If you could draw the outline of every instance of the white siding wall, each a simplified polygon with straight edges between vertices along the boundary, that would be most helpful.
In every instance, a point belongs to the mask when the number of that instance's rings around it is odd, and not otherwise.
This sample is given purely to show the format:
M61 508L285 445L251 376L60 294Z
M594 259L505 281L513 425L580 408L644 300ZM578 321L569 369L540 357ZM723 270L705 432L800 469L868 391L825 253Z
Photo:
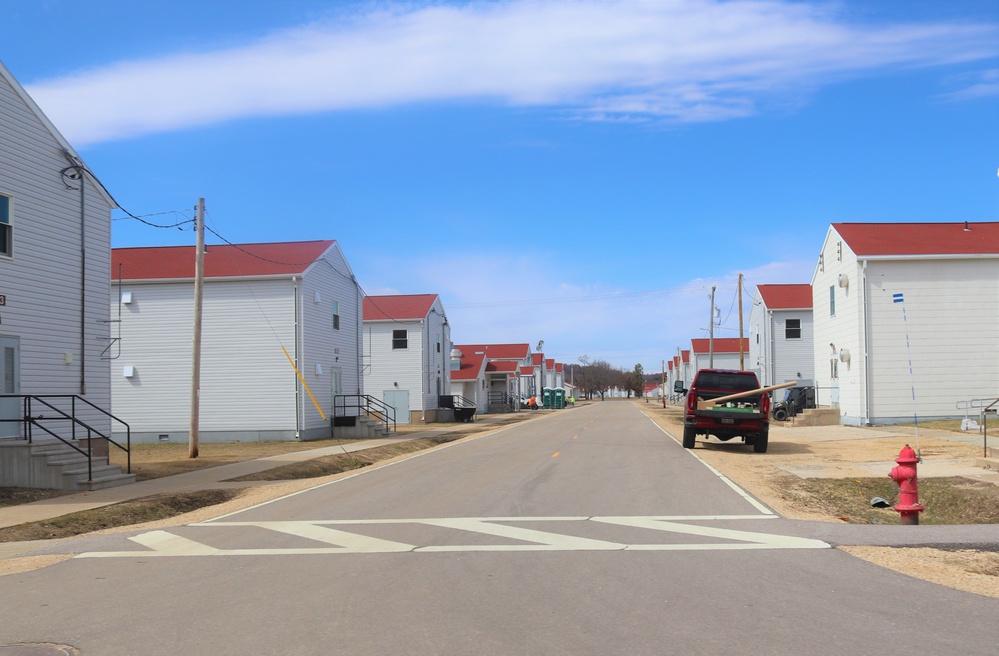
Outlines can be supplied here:
M708 353L691 354L692 361L691 366L692 375L701 369L709 368L740 370L740 362L739 353L721 353L715 352L713 358L713 366L711 363L712 359ZM747 355L744 353L743 360L747 359ZM747 361L746 366L751 364ZM685 381L686 384L691 381Z
M863 288L862 277L856 257L831 226L820 254L821 263L816 269L812 282L814 339L813 350L818 405L827 407L836 404L837 393L842 423L860 425L866 422L865 379L863 368L863 321L862 314ZM831 378L830 357L835 354L830 344L834 344L836 356L844 348L851 353L851 363L838 362L838 381ZM830 287L835 298L835 314L830 316ZM839 285L839 275L847 276L848 284L845 288Z
M967 260L873 261L867 267L870 349L871 419L873 423L893 423L912 420L914 413L923 418L964 416L964 412L956 409L957 402L971 399L995 397L999 380L999 260ZM852 356L855 369L864 362L859 353ZM904 303L893 303L893 293L903 293Z
M101 408L110 408L109 363L100 356L108 342L107 308L109 303L110 231L110 203L88 175L84 181L84 228L81 224L80 191L65 188L59 173L68 165L60 143L0 75L0 193L11 197L10 210L13 233L13 258L0 257L0 294L6 295L6 306L0 309L0 336L18 338L20 353L20 392L26 394L81 394L81 366L85 371L85 398ZM112 423L104 415L85 411L80 416L103 433L109 431ZM67 354L73 361L66 365ZM86 309L81 321L81 307Z
M811 311L793 310L772 312L772 324L774 360L772 381L764 385L778 384L793 380L803 385L811 385L814 378L814 328ZM801 329L801 337L796 339L787 339L786 334L787 319L799 320Z
M770 369L769 340L770 335L769 330L770 316L758 290L755 294L749 318L749 352L746 364L747 368L756 371L762 385L770 385L773 378L773 373Z
M297 377L282 350L282 344L294 359L295 306L292 280L240 281L207 281L204 287L199 429L202 441L241 439L289 439L295 437L295 392ZM161 434L168 434L171 441L187 441L189 432L193 321L193 283L126 283L122 290L132 292L132 303L122 306L121 357L116 360L112 378L113 412L131 425L134 441L153 441ZM123 375L125 365L134 366L134 376L126 379Z
M420 404L425 394L421 366L423 359L422 346L424 342L422 321L369 321L364 323L364 386L367 393L381 400L385 391L394 390L409 390L410 412L421 412ZM407 330L407 349L392 349L393 330ZM397 422L408 423L408 418L397 416Z
M327 416L324 420L304 389L299 393L299 412L306 438L328 437L333 403L334 369L340 369L340 394L361 394L364 390L361 359L362 339L362 294L339 247L335 243L318 261L307 269L301 282L299 348L300 369L312 394ZM333 329L333 305L336 301L340 318L338 331ZM289 353L295 354L289 346Z
M450 381L447 371L451 347L449 329L439 297L433 304L426 320L428 328L425 332L424 353L424 375L426 380L425 387L426 393L423 399L423 409L434 411L437 407L439 394L444 395L451 394Z

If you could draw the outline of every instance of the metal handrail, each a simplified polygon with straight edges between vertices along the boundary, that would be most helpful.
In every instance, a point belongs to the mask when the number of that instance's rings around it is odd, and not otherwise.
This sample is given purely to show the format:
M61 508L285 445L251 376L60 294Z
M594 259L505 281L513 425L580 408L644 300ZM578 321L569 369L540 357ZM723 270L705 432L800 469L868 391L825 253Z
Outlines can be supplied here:
M387 430L390 423L392 432L397 431L396 409L380 400L369 395L357 394L353 395L334 395L333 417L355 416L361 413L375 418L384 424ZM348 414L348 409L357 411L352 415Z
M438 395L438 408L473 408L477 407L472 401L461 395Z
M19 398L22 402L22 417L18 419L0 419L0 422L14 422L23 423L23 437L29 444L33 443L34 428L38 428L46 434L62 442L77 452L87 457L88 463L88 481L92 481L93 457L93 440L95 436L103 439L126 453L126 471L131 474L130 433L130 426L106 410L77 395L25 395L0 395L0 398ZM126 445L121 444L84 421L77 416L77 401L119 423L125 427ZM68 440L40 422L69 421L71 425L71 436ZM77 445L77 426L86 430L87 448L86 452ZM57 415L47 417L41 414L35 416L32 404L33 400ZM48 401L70 399L70 409L68 413L63 409Z

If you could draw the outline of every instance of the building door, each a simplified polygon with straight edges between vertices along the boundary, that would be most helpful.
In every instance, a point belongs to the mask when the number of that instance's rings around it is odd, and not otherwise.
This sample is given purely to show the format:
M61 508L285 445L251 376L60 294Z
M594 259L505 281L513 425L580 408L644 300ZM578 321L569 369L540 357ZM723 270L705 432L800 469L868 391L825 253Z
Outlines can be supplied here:
M395 414L396 422L400 424L410 424L409 390L392 389L383 391L383 402L395 409Z
M18 339L9 337L0 337L0 394L20 394L19 381L20 377L19 366L19 344ZM21 420L21 400L17 398L0 398L0 420ZM0 437L19 437L21 432L21 424L17 421L0 421Z

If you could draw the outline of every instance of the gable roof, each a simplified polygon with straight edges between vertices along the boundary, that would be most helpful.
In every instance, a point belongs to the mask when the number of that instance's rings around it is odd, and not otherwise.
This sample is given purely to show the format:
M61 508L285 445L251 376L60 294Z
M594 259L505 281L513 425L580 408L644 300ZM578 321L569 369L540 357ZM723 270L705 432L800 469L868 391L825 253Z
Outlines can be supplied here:
M80 164L84 164L82 159L75 150L16 79L0 60L0 80L5 80L29 110L38 120L59 146ZM97 191L105 200L111 208L119 208L118 204L99 180L88 167L84 166L85 170L90 174L97 183Z
M486 369L487 372L496 372L515 373L519 371L519 366L517 362L508 360L491 361L491 360L487 362Z
M984 222L978 223L955 222L951 223L835 223L831 225L858 257L888 256L991 255L999 255L999 222Z
M332 240L289 242L231 245L207 245L204 260L204 278L216 278L262 276L289 276L302 273L324 255L336 242ZM111 278L117 280L120 274L123 280L193 280L195 273L195 246L172 246L164 247L112 248Z
M463 351L460 360L460 365L458 369L451 369L449 373L451 381L477 380L482 374L484 368L485 356L483 353L467 353Z
M366 296L363 301L363 321L377 321L415 319L425 319L438 298L437 294L415 294L413 295L400 295Z
M812 290L810 284L761 284L756 287L767 308L774 310L803 309L812 309Z
M690 359L690 350L681 350L681 356L682 362L689 363Z
M473 344L457 345L454 347L466 352L484 352L489 359L499 360L508 359L513 359L522 360L528 357L530 350L530 345L526 343L521 344Z
M533 353L531 357L532 364L538 366L544 366L544 353Z
M715 338L713 346L714 353L739 353L739 338ZM706 338L691 339L692 348L695 354L705 353L709 353L710 345L710 340ZM743 338L743 352L748 354L749 350L749 338Z

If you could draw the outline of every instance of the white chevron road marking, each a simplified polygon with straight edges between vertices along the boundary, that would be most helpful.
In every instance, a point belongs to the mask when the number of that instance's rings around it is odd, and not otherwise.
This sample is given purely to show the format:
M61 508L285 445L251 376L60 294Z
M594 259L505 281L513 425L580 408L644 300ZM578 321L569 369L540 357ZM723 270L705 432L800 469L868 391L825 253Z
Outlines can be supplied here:
M699 550L808 549L830 549L829 544L818 540L775 534L699 525L690 522L773 519L765 515L728 516L547 517L451 518L233 522L216 521L189 525L194 528L225 529L252 527L307 539L331 546L313 547L220 549L162 530L153 531L128 538L147 549L127 551L88 552L78 554L75 558L100 558L170 556L222 556L442 552L505 551L666 551ZM417 545L378 538L330 526L354 526L359 530L372 525L420 525L504 538L521 544L431 544ZM589 522L650 531L650 542L630 543L590 538L511 525L531 522L562 523L579 528ZM707 537L716 541L708 543L663 542L663 534Z

